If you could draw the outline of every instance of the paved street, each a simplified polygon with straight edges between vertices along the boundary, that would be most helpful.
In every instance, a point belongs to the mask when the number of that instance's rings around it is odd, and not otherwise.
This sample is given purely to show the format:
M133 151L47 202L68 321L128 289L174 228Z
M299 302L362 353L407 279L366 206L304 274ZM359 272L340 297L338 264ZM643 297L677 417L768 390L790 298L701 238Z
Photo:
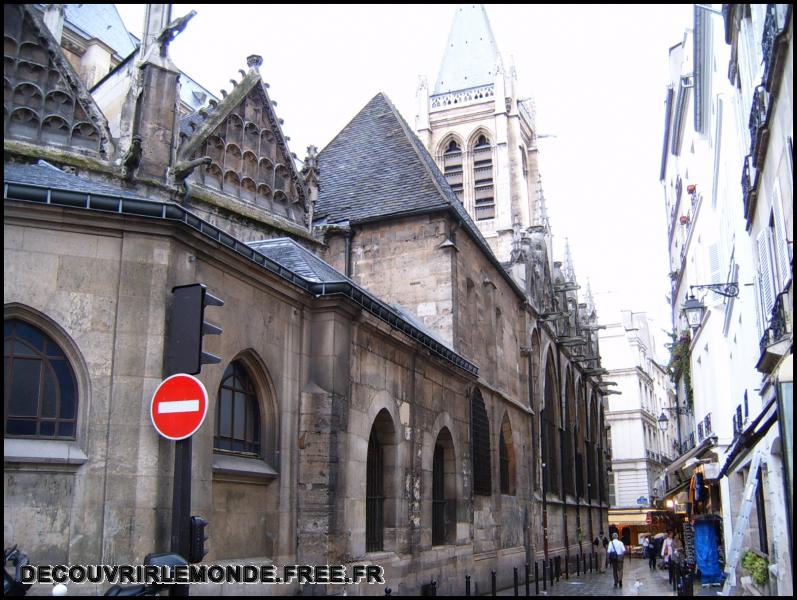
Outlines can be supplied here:
M623 588L614 588L612 573L610 568L603 574L596 573L577 576L571 576L569 580L562 578L545 592L540 584L540 595L557 596L609 596L613 595L630 596L675 596L676 594L668 583L668 575L667 571L658 570L654 573L649 572L647 560L636 558L626 559L624 567ZM694 596L715 596L719 588L702 588L698 582L694 587ZM499 596L513 596L515 591L511 588L498 592ZM521 581L519 592L523 596L524 589ZM530 587L530 593L534 595L534 587L533 582Z

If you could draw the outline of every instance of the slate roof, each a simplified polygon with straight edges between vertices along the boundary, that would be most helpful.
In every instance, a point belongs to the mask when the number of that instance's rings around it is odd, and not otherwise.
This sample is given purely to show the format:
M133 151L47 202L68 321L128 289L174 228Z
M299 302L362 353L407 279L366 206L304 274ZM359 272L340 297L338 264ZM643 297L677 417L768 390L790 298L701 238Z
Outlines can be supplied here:
M114 185L94 181L68 173L40 159L37 164L18 164L8 163L4 164L4 182L26 183L48 188L61 189L92 194L103 194L107 195L134 198L134 195Z
M317 221L329 223L357 222L397 216L404 214L453 210L475 237L486 243L462 204L457 198L431 156L384 93L378 93L319 154L320 190L314 214Z
M525 295L502 267L474 222L454 193L432 157L384 93L378 93L319 154L320 189L314 212L315 224L354 223L393 218L405 215L431 213L445 210L453 213L484 253L519 295Z
M88 39L97 38L112 48L121 59L127 56L136 48L136 38L128 32L114 4L65 4L65 24L71 27ZM38 9L43 11L47 5L36 5Z
M435 95L493 84L495 77L495 67L501 58L489 22L484 5L478 5L458 5L433 93Z
M330 265L290 238L280 238L267 240L248 242L248 246L260 252L272 260L309 281L320 283L336 283L345 282L357 288L365 294L369 293ZM394 303L389 305L403 319L430 337L434 338L443 345L448 345L438 338L436 334L430 330L409 311L400 305Z
M322 283L341 282L348 281L345 276L290 238L280 238L276 239L248 242L249 246L262 253L291 271L298 274L307 280Z

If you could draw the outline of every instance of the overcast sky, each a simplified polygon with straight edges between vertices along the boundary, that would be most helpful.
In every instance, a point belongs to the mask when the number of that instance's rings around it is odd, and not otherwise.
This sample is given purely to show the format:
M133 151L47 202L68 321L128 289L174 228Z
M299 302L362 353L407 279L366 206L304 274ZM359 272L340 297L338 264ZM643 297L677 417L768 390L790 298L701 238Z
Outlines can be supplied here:
M552 136L540 139L541 173L554 236L556 260L561 260L565 236L569 238L578 282L584 287L589 276L602 322L618 322L620 308L648 313L654 320L653 330L659 347L668 339L658 329L670 329L669 308L664 298L669 289L665 212L662 188L658 180L662 145L669 48L683 40L685 29L692 26L692 5L557 6L487 5L487 12L505 66L515 59L520 97L533 97L536 103L538 134ZM456 5L175 5L173 19L195 9L198 13L169 48L174 63L217 96L222 88L229 90L250 53L264 56L261 72L282 119L291 150L303 159L310 143L322 149L377 92L385 92L413 128L417 109L415 93L421 74L434 86ZM140 37L143 23L143 5L116 5L131 32Z

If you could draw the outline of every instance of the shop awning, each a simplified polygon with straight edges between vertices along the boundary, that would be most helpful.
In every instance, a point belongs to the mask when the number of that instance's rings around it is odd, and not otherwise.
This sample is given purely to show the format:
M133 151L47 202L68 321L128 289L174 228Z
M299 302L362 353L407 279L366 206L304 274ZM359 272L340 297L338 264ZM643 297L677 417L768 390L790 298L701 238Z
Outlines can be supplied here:
M609 510L608 517L609 524L628 526L648 526L647 515L651 509L635 509L625 510L621 509L615 510Z
M669 474L674 473L684 467L687 462L691 459L698 459L704 455L709 450L715 446L717 442L717 438L716 434L711 434L698 445L679 457L669 465L666 467L665 474Z

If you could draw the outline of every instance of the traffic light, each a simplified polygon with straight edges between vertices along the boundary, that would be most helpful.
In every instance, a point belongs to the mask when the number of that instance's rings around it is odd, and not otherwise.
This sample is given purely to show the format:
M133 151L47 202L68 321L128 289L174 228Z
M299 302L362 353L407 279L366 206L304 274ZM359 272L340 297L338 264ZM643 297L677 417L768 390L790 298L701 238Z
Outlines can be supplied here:
M223 306L224 302L208 292L205 285L197 283L183 286L177 286L172 289L172 301L169 313L165 366L167 375L182 373L194 375L200 372L202 364L214 364L222 361L219 357L202 351L203 335L208 334L221 334L223 329L204 321L205 306Z
M201 562L204 557L209 553L205 546L205 542L209 539L205 532L205 529L209 522L201 517L197 516L192 516L190 520L191 521L190 530L190 540L189 555L188 559L189 563L196 563Z

